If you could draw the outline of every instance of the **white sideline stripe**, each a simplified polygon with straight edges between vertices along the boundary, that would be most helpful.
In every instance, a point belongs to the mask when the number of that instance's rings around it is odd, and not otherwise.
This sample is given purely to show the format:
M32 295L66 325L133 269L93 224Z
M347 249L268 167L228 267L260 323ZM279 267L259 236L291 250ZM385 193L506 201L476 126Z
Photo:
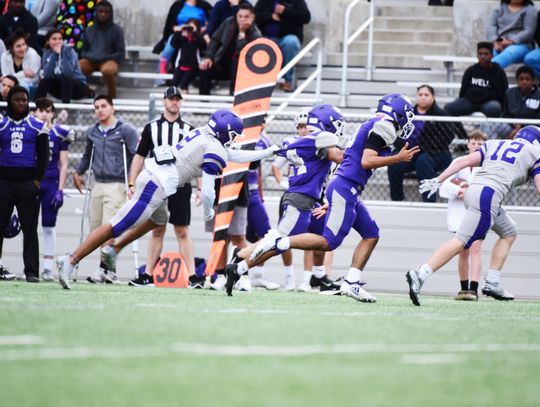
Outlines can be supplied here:
M446 354L481 352L540 352L540 343L536 344L359 344L296 346L224 346L212 344L192 343L176 343L169 347L100 347L46 348L11 350L0 350L0 361L35 360L78 359L102 358L106 359L123 358L136 358L169 357L173 354L189 356L221 356L225 357L234 356L271 356L292 357L327 354L358 354L377 353L432 354L433 363L448 363L452 358ZM415 355L416 359L409 354L408 358L399 360L403 363L420 363L419 355ZM433 355L445 354L445 358ZM430 359L425 355L424 363Z
M34 345L43 343L43 339L41 337L30 335L18 335L16 336L0 336L0 346L19 345Z
M400 359L400 363L405 364L417 364L421 365L430 364L443 364L458 363L463 361L463 357L460 355L449 353L436 353L434 354L410 354L402 355Z

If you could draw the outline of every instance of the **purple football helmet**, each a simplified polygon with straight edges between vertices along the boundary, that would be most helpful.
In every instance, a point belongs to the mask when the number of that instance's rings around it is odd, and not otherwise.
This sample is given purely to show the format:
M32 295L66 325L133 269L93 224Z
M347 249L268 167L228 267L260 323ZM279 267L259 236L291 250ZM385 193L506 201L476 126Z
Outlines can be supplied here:
M406 139L413 133L415 127L412 121L414 118L414 114L413 107L409 99L403 95L394 93L392 94L387 94L380 99L377 108L377 113L381 114L396 123L398 127L397 136Z
M214 112L208 121L207 125L211 132L226 148L231 145L235 137L242 134L244 127L243 120L235 113L226 109L221 109Z
M17 214L13 214L9 222L4 231L4 238L12 238L16 236L20 233L21 228L19 220Z
M532 125L528 125L520 129L516 134L514 138L517 139L521 139L526 140L531 143L536 145L540 145L540 129L536 126Z
M307 125L313 129L318 129L332 133L339 137L343 135L345 127L345 123L342 113L338 107L328 104L318 104L309 111L307 119Z

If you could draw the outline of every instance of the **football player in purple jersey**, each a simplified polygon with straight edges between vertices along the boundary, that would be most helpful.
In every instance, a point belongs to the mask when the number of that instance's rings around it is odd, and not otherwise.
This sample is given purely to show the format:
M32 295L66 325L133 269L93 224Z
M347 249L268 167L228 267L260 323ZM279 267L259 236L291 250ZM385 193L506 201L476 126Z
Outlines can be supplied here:
M29 114L29 95L26 89L17 85L9 91L7 98L7 114L0 122L0 230L4 231L10 220L14 208L16 206L23 234L23 251L24 271L27 282L39 282L39 246L37 228L39 213L39 203L38 198L40 183L43 178L48 162L49 151L47 130L44 123ZM3 234L0 234L0 253L2 252Z
M40 186L39 198L41 207L42 219L43 241L43 259L44 257L42 277L43 281L50 281L54 280L53 271L54 259L56 243L56 237L55 228L58 212L63 203L63 191L67 176L68 162L69 157L68 149L69 145L74 139L74 131L68 127L57 124L53 124L53 119L55 115L55 107L52 100L47 98L39 98L35 101L36 107L34 114L37 118L45 123L49 133L49 162L43 179Z
M399 162L409 162L418 151L418 147L408 148L407 142L397 155L389 155L391 146L397 137L408 138L414 129L412 121L414 117L413 106L405 96L398 94L387 94L379 101L376 116L362 124L347 146L342 163L335 173L335 177L328 186L326 194L329 205L323 234L305 233L290 237L281 235L277 232L270 233L255 247L239 252L238 257L246 259L236 264L231 264L226 268L231 280L238 278L239 273L280 252L291 248L330 251L338 247L353 227L363 238L355 249L350 269L340 290L342 294L363 302L375 302L376 298L363 289L362 272L379 238L379 228L359 196L372 174L374 169ZM308 126L317 122L321 128L334 134L340 132L342 125L330 114L321 113L309 119Z

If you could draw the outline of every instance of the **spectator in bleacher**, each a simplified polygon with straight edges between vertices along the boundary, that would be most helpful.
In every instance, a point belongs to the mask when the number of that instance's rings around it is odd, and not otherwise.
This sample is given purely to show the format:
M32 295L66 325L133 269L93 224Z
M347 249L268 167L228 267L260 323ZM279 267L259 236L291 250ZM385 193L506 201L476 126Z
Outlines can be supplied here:
M508 89L505 97L503 109L503 117L508 118L535 119L540 119L540 90L535 84L535 77L533 69L529 66L523 65L516 72L516 80L518 86ZM513 124L511 132L506 136L511 140L513 137L522 126L521 124Z
M7 97L9 90L15 86L19 85L18 79L12 75L6 75L2 77L0 84L0 101L7 102ZM6 107L0 107L0 117L5 116L7 109Z
M139 138L137 131L132 125L114 116L114 106L113 101L108 95L97 95L94 100L94 108L98 122L86 129L86 146L80 162L73 176L74 185L82 195L85 184L83 176L89 167L93 151L92 171L95 181L90 200L90 229L93 230L99 226L108 222L118 211L126 201L127 197L124 168L129 168L133 157L136 151ZM101 262L98 270L93 276L88 278L91 283L104 282L114 283L117 279L116 271L108 268L105 263ZM109 239L103 246L114 244L114 239ZM124 163L123 149L125 145L127 162Z
M394 144L394 153L398 153L407 141L409 147L420 146L420 152L414 156L410 162L404 162L388 166L388 176L390 187L390 193L392 201L401 201L405 199L403 188L404 175L412 171L416 171L416 177L419 181L433 178L448 166L453 159L449 149L449 145L457 134L466 135L462 128L460 133L457 126L452 123L432 121L422 121L414 120L415 128L413 134L406 140L398 138ZM429 85L425 84L417 87L416 102L414 109L415 116L448 116L447 112L436 104L434 88ZM421 199L425 202L435 202L436 196L428 198L427 194L423 194Z
M236 17L230 17L222 23L214 34L201 62L199 65L199 90L201 95L210 95L211 83L212 79L230 79L230 95L234 90L238 60L239 55L243 47L250 42L262 36L255 23L254 7L248 3L240 4Z
M92 92L87 84L86 77L82 74L77 55L74 49L68 45L64 45L62 33L59 29L53 29L47 33L45 43L45 50L42 61L43 76L37 88L36 97L39 98L45 97L48 93L62 100L62 103L70 103L71 99L79 99L92 96Z
M489 117L500 117L506 91L508 88L508 82L505 71L496 63L492 61L493 53L492 44L489 42L479 42L477 45L477 55L479 62L467 68L463 75L460 89L459 98L445 106L445 110L452 116L460 116L472 114L474 112L480 112Z
M311 18L310 12L304 0L258 0L255 6L256 22L260 28L264 36L273 39L279 46L283 55L283 63L284 67L288 63L297 55L300 50L303 39L303 25L308 24ZM283 78L285 80L278 85L285 91L290 92L294 89L293 81L294 77L294 69L290 69Z
M56 27L60 29L67 44L75 49L76 52L80 55L83 45L82 37L87 27L94 25L96 0L79 0L76 7L72 4L74 0L61 0L58 8L58 12L56 18Z
M540 76L540 24L537 23L536 28L534 34L534 42L536 43L537 47L528 52L525 56L523 60L524 64L531 67L533 69L536 76L538 79ZM540 11L537 15L537 22L539 21L538 16L540 16Z
M154 46L153 53L160 54L159 69L159 73L167 73L169 64L174 54L174 49L170 44L172 33L181 31L181 27L191 18L196 18L200 22L201 32L204 32L209 18L212 7L206 0L177 0L171 6L168 13L163 31L162 39Z
M81 53L80 66L83 73L87 76L91 75L95 71L99 71L102 73L104 82L107 87L107 95L112 99L116 98L117 86L117 79L120 62L125 58L125 42L123 29L114 22L113 7L111 3L107 0L103 0L96 6L96 14L94 25L88 27L83 35L83 47Z
M206 43L201 34L198 19L190 19L182 28L180 32L175 32L172 37L171 44L175 49L179 56L178 61L175 65L173 76L172 85L180 87L183 93L188 93L189 86L196 76L197 76L201 53L206 47Z
M24 32L27 36L27 42L30 47L39 52L41 51L37 38L37 33L38 25L37 20L25 7L25 0L10 0L8 10L8 12L0 17L0 38L7 43L8 40L15 32L20 31Z
M39 81L39 72L41 68L41 58L35 50L27 45L26 38L26 34L21 31L17 31L9 39L7 45L7 51L2 54L1 58L1 70L4 75L13 75L19 80L19 84L24 87L29 91L32 100Z
M37 40L40 47L43 48L45 44L45 38L47 33L54 28L59 0L34 0L29 3L29 11L36 19L38 24L37 35Z
M487 40L493 44L494 53L493 61L499 65L504 69L513 63L517 63L522 62L525 56L534 46L533 36L536 28L537 16L537 12L534 7L532 0L501 0L500 5L492 11L486 28Z
M211 11L208 23L204 35L205 40L209 43L213 34L217 29L227 18L236 16L238 9L239 4L244 3L250 3L246 0L218 0L215 4Z

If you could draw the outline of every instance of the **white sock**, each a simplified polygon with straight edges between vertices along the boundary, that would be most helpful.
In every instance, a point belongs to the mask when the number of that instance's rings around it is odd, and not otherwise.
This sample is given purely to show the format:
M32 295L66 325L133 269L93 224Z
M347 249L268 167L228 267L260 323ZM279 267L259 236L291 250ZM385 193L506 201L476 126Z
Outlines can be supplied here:
M305 270L303 276L303 282L309 284L312 274L312 272Z
M46 256L50 256L54 258L55 252L56 238L55 227L43 227L43 254Z
M287 276L294 275L294 266L292 265L288 266L284 266L285 275Z
M493 269L489 269L488 274L486 278L486 281L493 284L498 285L500 282L501 275L501 271L498 271Z
M317 278L321 278L325 276L325 271L324 266L313 266L312 269L313 275Z
M249 268L246 261L244 260L238 264L238 266L237 270L238 274L242 275L248 272L249 270Z
M48 258L44 258L43 261L44 269L52 271L53 269L54 259Z
M345 280L351 283L357 282L360 281L362 273L362 270L358 269L359 268L350 267Z
M276 246L280 251L284 251L289 249L290 247L290 238L286 236L284 237L283 237L278 241Z
M252 272L253 278L257 279L261 279L263 278L264 270L264 266L255 266L252 268Z
M433 271L429 265L425 264L424 264L418 268L418 274L421 280L424 281L433 273Z

